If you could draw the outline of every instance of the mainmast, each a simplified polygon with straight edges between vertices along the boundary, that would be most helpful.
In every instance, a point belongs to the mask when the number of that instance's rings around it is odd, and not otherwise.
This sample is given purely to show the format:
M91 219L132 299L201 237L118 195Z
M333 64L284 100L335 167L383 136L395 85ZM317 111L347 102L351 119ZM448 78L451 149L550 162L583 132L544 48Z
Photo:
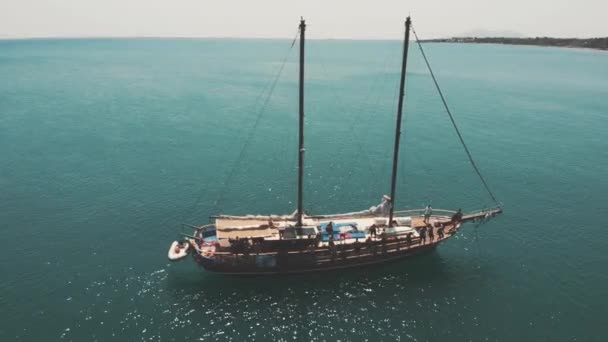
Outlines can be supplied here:
M408 48L409 42L409 37L411 22L410 17L407 17L405 24L405 33L402 64L399 97L395 135L394 152L392 173L391 194L390 211L388 225L392 226L395 204L396 203L395 199L396 181L398 165L399 149L401 130L402 115L404 98L406 69L407 63Z
M304 19L301 19L300 26L299 25L300 34L299 73L299 153L298 176L298 197L297 220L297 227L302 227L303 205L303 183L304 161L304 151L305 153L304 144L304 55L305 33L305 29L306 25Z

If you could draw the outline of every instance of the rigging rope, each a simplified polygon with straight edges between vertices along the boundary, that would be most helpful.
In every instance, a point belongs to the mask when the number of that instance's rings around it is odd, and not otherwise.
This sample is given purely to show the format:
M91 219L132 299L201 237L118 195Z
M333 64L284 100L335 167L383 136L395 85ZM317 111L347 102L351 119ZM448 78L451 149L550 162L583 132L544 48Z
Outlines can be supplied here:
M227 185L230 184L234 176L247 147L251 141L267 106L284 68L291 51L299 35L299 29L292 41L288 50L282 60L277 74L271 84L268 92L260 108L257 116L252 128L243 145L225 180L221 185L220 192L216 200L214 201L213 212L217 211L219 208L224 196L224 191ZM191 214L196 208L202 199L204 192L202 188L195 202L188 212ZM255 101L256 104L260 98L261 98L268 88L266 85ZM182 222L184 221L185 215L182 218Z
M488 193L497 206L500 207L500 203L499 203L482 175L473 158L461 134L450 110L436 78L430 65L420 41L412 24L412 31L415 37L418 46L420 50L426 65L429 71L435 86L438 92L443 103L445 109L457 134L458 137L467 155L469 160L475 171L479 177L485 188Z
M231 183L240 162L244 155L246 149L252 139L270 99L281 75L291 51L300 33L299 29L282 61L276 76L273 81L269 91L260 109L250 133L247 137L243 146L240 151L238 156L222 186L223 187ZM213 210L216 211L220 208L220 205L224 197L223 188L214 204Z

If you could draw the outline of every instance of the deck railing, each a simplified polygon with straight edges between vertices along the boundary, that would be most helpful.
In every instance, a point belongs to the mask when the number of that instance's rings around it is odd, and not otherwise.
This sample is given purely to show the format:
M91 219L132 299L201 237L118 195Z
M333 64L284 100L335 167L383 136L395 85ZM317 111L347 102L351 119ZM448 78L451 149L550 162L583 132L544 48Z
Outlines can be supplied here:
M446 239L453 235L453 233L446 233L442 239L436 236L435 240L431 241L427 238L426 242L421 244L421 238L412 238L409 244L407 239L397 238L388 239L384 241L376 241L372 244L361 243L358 249L353 244L343 245L338 244L332 248L328 247L314 248L280 253L276 252L236 254L229 252L216 252L214 258L221 263L248 265L256 265L258 256L274 256L277 263L281 263L281 258L285 257L285 261L289 263L307 260L312 260L317 265L346 263L363 259L368 259L380 256L391 256L429 246L436 245Z
M359 243L358 247L353 243L345 243L340 240L336 241L335 247L324 246L320 247L314 245L296 250L291 250L283 252L283 254L290 255L315 255L315 257L323 257L324 255L346 257L354 257L363 256L370 253L374 255L380 252L385 248L387 252L406 250L441 242L454 234L459 227L459 225L453 229L449 229L445 231L443 237L439 236L438 229L434 229L435 238L431 241L429 236L422 245L420 237L412 237L410 244L406 237L389 237L384 240L377 238L370 243L363 242ZM262 256L280 256L281 252L274 251L270 252L255 251L255 245L246 253L241 252L237 253L226 251L219 251L214 253L215 257L226 258L224 257L235 258L249 257Z

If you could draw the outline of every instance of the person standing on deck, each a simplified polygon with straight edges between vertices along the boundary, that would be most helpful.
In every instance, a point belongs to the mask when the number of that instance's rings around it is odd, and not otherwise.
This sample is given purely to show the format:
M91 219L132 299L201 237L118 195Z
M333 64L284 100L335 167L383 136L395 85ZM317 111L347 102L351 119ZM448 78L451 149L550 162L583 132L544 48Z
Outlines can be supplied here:
M427 227L429 238L431 242L434 241L434 228L431 226L433 225L427 224Z
M430 204L428 204L425 209L424 214L424 221L423 221L425 224L428 223L430 218L432 214L432 208Z
M459 223L462 219L463 216L462 211L463 210L459 209L458 210L451 218L451 222L454 226L455 227L457 223Z
M333 222L331 221L327 224L326 229L326 231L330 238L331 239L333 240L334 233L333 228Z
M328 245L331 256L331 260L334 261L337 253L336 254L336 249L333 237L333 234L330 238Z
M359 242L359 238L356 238L356 239L353 245L355 253L358 255L360 254L361 248L361 243Z
M365 241L365 246L367 250L371 249L372 245L372 241L371 236L368 236L366 240Z
M369 227L368 232L369 230L369 234L370 238L372 235L375 239L377 236L377 228L376 224L373 224Z
M419 233L420 237L420 244L425 244L426 242L426 226L424 227L422 227Z

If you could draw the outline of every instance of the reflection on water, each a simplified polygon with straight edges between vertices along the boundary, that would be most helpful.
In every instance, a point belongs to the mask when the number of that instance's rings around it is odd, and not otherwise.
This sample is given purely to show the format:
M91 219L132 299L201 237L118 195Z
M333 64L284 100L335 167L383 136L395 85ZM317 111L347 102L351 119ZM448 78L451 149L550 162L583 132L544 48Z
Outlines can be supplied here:
M61 333L65 340L92 337L105 338L132 337L155 340L172 335L176 339L229 340L334 340L399 339L424 340L433 334L432 325L443 319L452 318L449 313L467 313L467 303L460 303L456 297L449 297L451 284L458 284L460 276L479 271L470 265L459 265L456 260L447 261L436 250L404 261L355 270L299 276L248 277L225 276L194 269L191 263L170 264L165 268L146 275L93 283L80 296L87 298L99 298L91 304L86 304L80 310L84 317ZM474 316L463 315L460 325L474 324Z
M413 257L409 259L379 265L367 266L356 269L299 275L281 276L256 276L252 277L242 276L229 276L208 272L201 267L197 277L192 277L192 269L185 272L171 272L167 279L169 287L173 287L177 289L187 289L194 292L203 289L221 292L233 290L237 291L250 290L255 291L276 290L292 287L300 287L305 284L317 288L321 288L325 286L335 287L346 283L367 281L374 282L390 276L405 282L422 282L433 281L448 275L448 270L439 253L434 250L422 255ZM433 272L424 272L426 268L433 269Z
M608 74L606 53L574 50L459 44L429 44L428 50L470 148L507 211L481 233L478 247L469 228L434 252L395 264L302 277L238 278L205 273L190 262L167 264L166 251L180 222L204 223L207 216L225 211L234 214L290 213L294 210L295 121L297 54L292 55L251 141L247 143L259 97L272 78L289 42L278 40L78 40L0 41L0 77L1 233L6 244L0 262L3 277L0 283L0 340L150 340L422 340L456 341L605 340L606 274L608 230L598 223L605 214L608 160L606 95ZM313 54L308 65L306 206L314 213L362 210L375 202L389 186L395 87L398 83L400 47L399 42L337 41L312 41L311 53L329 58L325 69ZM408 88L406 131L397 193L405 208L423 207L431 200L434 207L475 209L484 204L485 193L460 146L419 55L412 52ZM233 163L248 144L233 181L224 185ZM211 209L221 193L224 199L220 212Z

